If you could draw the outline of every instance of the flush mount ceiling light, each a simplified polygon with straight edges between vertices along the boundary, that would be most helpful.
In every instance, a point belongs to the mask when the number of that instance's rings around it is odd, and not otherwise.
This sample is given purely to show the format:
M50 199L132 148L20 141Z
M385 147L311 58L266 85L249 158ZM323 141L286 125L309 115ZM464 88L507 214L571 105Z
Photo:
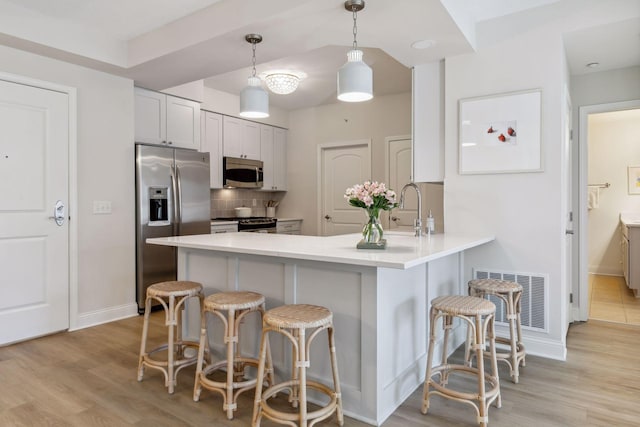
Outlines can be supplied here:
M260 79L256 75L256 70L255 66L256 58L255 54L256 50L256 44L262 42L262 36L258 34L247 34L244 39L252 45L252 66L253 64L252 74L248 79L248 85L240 92L240 116L250 118L265 118L269 116L268 101L268 93L262 88Z
M275 70L261 73L260 76L265 82L269 90L274 93L285 95L294 92L297 88L301 79L306 77L306 73L288 70Z
M365 5L364 0L347 0L344 4L346 10L352 12L353 16L353 48L347 54L348 61L339 69L337 77L337 96L338 100L348 102L358 102L370 100L373 96L372 70L367 64L363 62L363 52L357 48L357 12L363 9Z

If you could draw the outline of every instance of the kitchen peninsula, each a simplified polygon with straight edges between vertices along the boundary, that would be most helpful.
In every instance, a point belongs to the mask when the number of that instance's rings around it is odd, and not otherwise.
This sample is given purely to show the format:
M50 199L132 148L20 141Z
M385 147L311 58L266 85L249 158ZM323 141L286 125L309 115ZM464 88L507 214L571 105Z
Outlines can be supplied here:
M358 250L355 246L361 235L352 234L325 237L252 233L236 233L184 236L147 239L148 243L178 247L178 279L202 282L206 294L228 290L250 290L265 294L268 309L284 304L307 303L325 306L334 312L335 335L345 414L373 425L379 425L423 382L426 359L429 303L434 297L445 294L459 294L464 292L463 252L495 240L490 236L471 236L440 234L416 238L412 233L386 232L387 246L386 250ZM324 342L311 348L310 378L330 383L330 371ZM257 354L260 326L258 319L247 319L241 332L242 352ZM272 340L272 351L276 374L289 371L291 354L282 341ZM199 335L199 314L195 300L187 307L186 332L193 339ZM213 352L222 354L221 329L219 322L209 321ZM451 348L460 344L464 338L462 331L457 331Z

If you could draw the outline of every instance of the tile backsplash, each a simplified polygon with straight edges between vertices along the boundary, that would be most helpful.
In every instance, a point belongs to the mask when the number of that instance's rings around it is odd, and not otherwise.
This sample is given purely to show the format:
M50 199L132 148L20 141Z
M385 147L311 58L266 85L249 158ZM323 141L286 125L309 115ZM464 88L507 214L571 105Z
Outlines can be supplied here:
M234 207L251 207L252 211L251 216L266 216L266 210L265 205L270 200L280 201L284 196L284 192L271 192L241 189L212 189L210 193L211 195L211 218L230 217L235 217Z

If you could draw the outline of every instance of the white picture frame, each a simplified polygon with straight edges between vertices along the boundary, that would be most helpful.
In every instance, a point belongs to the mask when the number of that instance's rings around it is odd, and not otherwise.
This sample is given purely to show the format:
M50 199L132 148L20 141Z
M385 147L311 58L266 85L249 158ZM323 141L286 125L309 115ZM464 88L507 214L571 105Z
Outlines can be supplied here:
M628 166L628 195L640 195L640 166Z
M459 174L485 174L506 173L543 172L541 141L541 103L542 91L538 89L522 91L459 100Z

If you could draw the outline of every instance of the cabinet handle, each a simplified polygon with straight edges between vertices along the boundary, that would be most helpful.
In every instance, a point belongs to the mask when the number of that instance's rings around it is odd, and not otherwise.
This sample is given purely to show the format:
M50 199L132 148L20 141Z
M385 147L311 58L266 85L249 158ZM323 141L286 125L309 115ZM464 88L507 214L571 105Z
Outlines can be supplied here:
M172 141L168 141L168 144L171 145L173 144Z

